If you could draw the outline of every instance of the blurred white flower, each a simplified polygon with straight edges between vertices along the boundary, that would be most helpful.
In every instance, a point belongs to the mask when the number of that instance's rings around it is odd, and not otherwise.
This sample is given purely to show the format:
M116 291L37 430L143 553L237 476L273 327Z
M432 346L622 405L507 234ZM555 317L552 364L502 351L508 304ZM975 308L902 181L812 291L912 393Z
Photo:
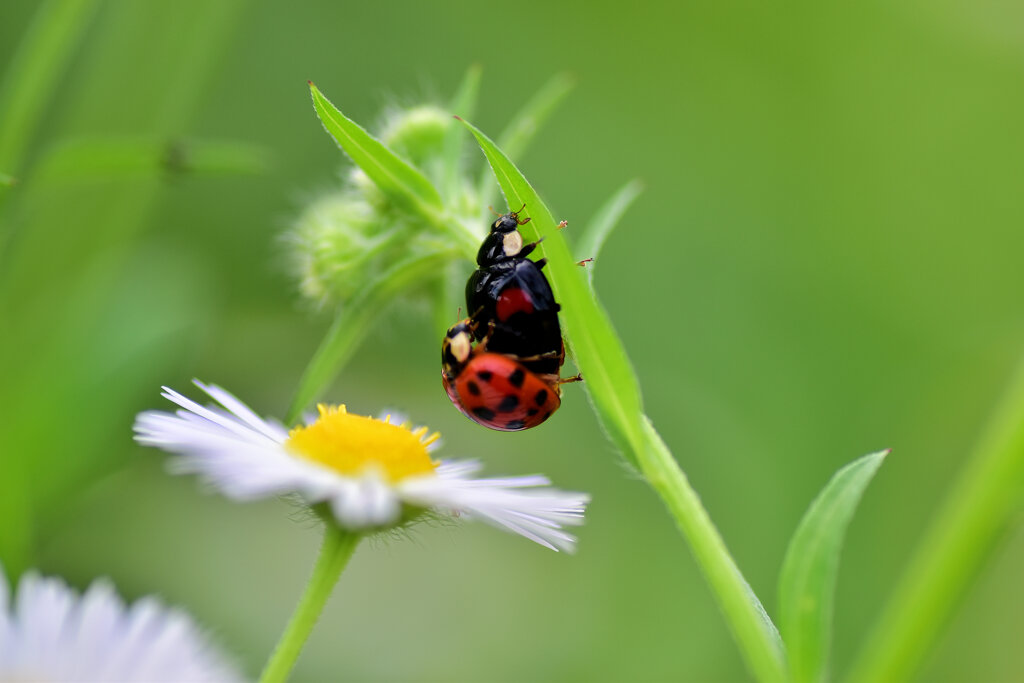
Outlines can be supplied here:
M0 681L69 683L102 682L137 683L182 682L219 682L244 680L234 665L213 646L191 618L183 611L166 607L153 597L142 598L129 607L120 598L109 581L97 579L81 597L58 578L45 578L32 571L23 576L14 596L0 567Z
M344 406L318 406L319 416L310 424L287 430L279 423L262 419L223 388L195 383L221 406L206 408L165 386L163 396L181 407L175 414L153 411L141 413L135 422L135 440L179 455L170 462L175 473L196 473L230 499L249 500L296 493L309 504L326 503L340 527L354 531L372 531L397 527L430 510L442 514L477 518L556 550L573 551L576 539L562 527L581 524L589 495L552 489L544 476L479 479L470 477L481 469L476 461L434 461L428 448L440 437L423 427L416 429L382 420L347 413Z

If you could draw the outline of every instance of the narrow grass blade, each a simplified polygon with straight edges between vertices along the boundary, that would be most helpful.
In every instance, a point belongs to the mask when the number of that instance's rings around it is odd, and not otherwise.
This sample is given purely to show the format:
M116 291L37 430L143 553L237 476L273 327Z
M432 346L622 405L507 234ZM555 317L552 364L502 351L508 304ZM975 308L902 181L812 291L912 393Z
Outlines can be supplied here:
M784 657L778 633L742 575L692 487L663 441L642 411L640 389L623 348L607 316L587 286L546 206L512 162L486 135L467 123L487 158L510 206L527 205L522 215L532 218L523 230L531 240L542 234L547 238L538 249L551 263L548 276L562 309L569 344L598 417L614 444L637 466L666 505L688 542L715 595L751 671L760 681L775 682L784 680Z
M591 293L550 212L530 185L510 160L487 136L470 124L466 123L480 145L492 168L509 206L517 208L525 204L526 208L522 215L531 217L531 222L523 227L524 234L531 241L542 235L546 238L537 250L551 262L546 272L562 309L561 316L566 328L566 336L575 361L585 380L584 384L601 423L619 450L636 465L635 453L644 447L642 407L639 386L626 355L606 313Z
M399 157L364 129L343 114L310 82L310 88L315 109L324 127L342 149L393 202L418 213L438 213L442 207L440 195L428 179L418 170Z
M443 252L436 252L417 255L396 264L373 283L368 284L359 295L340 309L335 319L300 379L298 389L286 416L286 424L293 424L309 404L316 399L335 378L367 333L380 312L404 290L414 285L420 285L453 256Z
M506 127L498 137L498 146L509 159L517 159L521 156L542 126L562 102L574 86L574 80L567 74L561 73L554 76L531 98L523 106L512 118ZM485 167L481 174L478 185L478 196L487 199L492 195L491 176Z
M825 679L829 651L835 587L838 572L840 553L846 530L864 491L881 465L888 450L864 456L840 469L809 507L792 538L780 572L779 594L782 636L787 647L792 677L794 683L814 683Z
M0 167L14 174L22 173L21 162L25 150L33 139L35 130L42 120L41 114L55 91L59 78L77 46L82 35L89 26L91 17L98 4L98 0L49 0L40 5L30 26L11 61L0 85L0 158Z
M68 140L54 148L40 161L34 181L41 184L90 179L130 178L151 175L174 175L179 174L212 175L258 174L268 168L267 154L264 149L247 143L230 141L170 141L141 138L107 138L81 139Z
M453 121L446 131L443 143L442 167L444 176L442 189L450 204L455 201L460 191L463 137L465 133L463 127ZM473 65L467 71L458 89L449 106L451 113L468 118L474 115L479 92L482 69L479 65Z
M992 416L962 473L956 477L942 509L933 519L862 652L852 669L849 680L859 682L911 680L951 617L959 601L997 546L1000 539L1013 524L1020 524L1024 503L1024 367L1023 363L1018 369L1004 397Z
M594 271L598 263L598 255L605 241L612 231L619 223L624 214L643 190L642 183L638 180L632 180L617 191L598 211L583 231L580 241L576 246L576 255L581 259L595 259L587 265L587 274L589 283L593 286Z

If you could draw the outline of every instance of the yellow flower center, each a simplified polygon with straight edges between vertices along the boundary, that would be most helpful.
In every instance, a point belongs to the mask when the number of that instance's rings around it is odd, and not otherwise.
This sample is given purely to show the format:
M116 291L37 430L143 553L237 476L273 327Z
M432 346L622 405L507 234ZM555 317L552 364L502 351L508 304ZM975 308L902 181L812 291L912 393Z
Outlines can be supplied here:
M413 430L390 423L390 415L383 421L368 417L348 414L344 405L330 406L318 404L319 417L312 425L293 428L285 445L294 453L324 465L344 475L358 476L368 470L374 470L393 483L410 476L433 472L438 464L429 457L427 447L441 436L436 432L425 438L428 431L426 427Z

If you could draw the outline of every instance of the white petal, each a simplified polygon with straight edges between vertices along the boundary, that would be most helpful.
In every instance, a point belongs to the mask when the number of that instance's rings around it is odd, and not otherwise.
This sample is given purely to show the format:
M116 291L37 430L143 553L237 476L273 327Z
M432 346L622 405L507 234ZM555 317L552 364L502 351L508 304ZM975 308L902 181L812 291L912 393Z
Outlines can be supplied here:
M141 600L127 609L108 581L96 581L81 598L59 579L43 578L33 572L23 576L12 606L5 598L0 603L0 620L7 625L0 633L0 680L39 680L91 682L111 681L134 682L192 681L206 682L243 680L236 667L210 645L191 619L181 611L167 609L153 598ZM0 571L0 596L8 595L7 580Z
M438 477L420 477L402 482L401 487L404 499L412 504L456 510L518 534L554 550L574 551L576 537L562 531L561 526L582 524L584 511L589 498L586 494L559 491L547 487L547 478L538 476L486 479L466 479L466 473L475 471L471 463L452 464L448 467L438 467Z
M198 474L202 480L233 500L251 500L295 493L311 504L326 501L340 526L360 531L392 526L400 522L403 504L471 515L553 549L572 550L576 539L561 528L581 523L588 498L585 494L567 493L550 488L550 481L542 475L484 479L471 478L482 468L478 461L442 462L433 473L409 478L392 485L380 471L370 469L356 476L344 475L286 449L287 431L280 424L262 419L225 389L196 381L197 385L218 402L221 407L204 407L165 386L163 395L182 408L174 414L155 411L139 413L135 423L136 440L178 455L168 464L171 472Z

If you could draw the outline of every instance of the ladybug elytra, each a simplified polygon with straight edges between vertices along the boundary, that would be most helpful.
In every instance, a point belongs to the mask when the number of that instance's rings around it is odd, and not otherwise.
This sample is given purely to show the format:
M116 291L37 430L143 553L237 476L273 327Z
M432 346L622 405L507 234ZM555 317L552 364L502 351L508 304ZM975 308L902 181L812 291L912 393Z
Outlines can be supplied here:
M443 384L450 400L462 413L475 422L498 431L518 431L537 426L546 420L560 405L560 391L557 381L549 382L509 356L469 347L468 323L464 320L450 329L443 345Z

